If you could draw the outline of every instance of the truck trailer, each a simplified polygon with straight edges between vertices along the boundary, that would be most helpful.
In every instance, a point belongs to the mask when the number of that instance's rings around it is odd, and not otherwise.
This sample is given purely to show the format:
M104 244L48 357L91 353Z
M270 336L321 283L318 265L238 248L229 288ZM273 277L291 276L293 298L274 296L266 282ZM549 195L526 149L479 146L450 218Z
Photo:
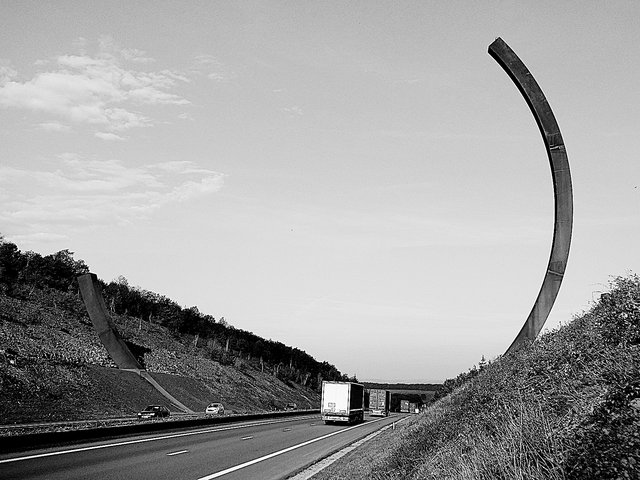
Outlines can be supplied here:
M326 423L337 422L352 423L364 420L364 386L360 384L351 382L322 381L322 391L321 410L322 420Z
M390 393L388 390L376 389L369 389L369 410L371 416L388 416L389 412L390 404Z
M403 413L409 413L409 401L407 400L401 400L400 407L400 412Z

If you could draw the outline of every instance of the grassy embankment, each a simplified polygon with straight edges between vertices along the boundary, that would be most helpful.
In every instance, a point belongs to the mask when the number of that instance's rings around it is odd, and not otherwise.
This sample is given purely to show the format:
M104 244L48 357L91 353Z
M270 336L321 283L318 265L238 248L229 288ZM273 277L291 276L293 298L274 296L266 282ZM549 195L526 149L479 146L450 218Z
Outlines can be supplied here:
M425 414L413 417L374 439L369 446L357 450L313 479L365 479L369 480L412 479L633 479L640 478L640 277L633 275L612 281L612 288L588 311L509 356L504 356L483 367L477 375L431 406Z

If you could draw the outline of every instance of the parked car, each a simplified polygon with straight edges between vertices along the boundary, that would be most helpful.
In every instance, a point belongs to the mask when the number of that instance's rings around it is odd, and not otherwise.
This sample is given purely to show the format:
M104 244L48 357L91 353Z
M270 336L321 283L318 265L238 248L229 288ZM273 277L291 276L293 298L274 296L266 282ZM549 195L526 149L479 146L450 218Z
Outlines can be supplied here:
M225 409L224 408L223 404L222 404L218 402L215 402L208 405L205 410L205 414L208 415L220 415L224 414Z
M287 410L297 410L297 404L293 402L291 402L286 404L284 409Z
M162 418L169 417L170 413L169 409L165 406L157 405L149 405L142 410L142 411L137 414L139 420L147 419Z

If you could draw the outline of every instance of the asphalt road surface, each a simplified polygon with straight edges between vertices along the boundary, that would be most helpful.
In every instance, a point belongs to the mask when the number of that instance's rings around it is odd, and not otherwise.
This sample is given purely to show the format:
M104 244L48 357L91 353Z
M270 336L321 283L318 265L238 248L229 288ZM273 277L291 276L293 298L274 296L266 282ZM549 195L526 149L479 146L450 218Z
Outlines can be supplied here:
M238 423L192 430L132 437L8 455L0 454L0 480L15 479L169 479L206 480L221 478L226 480L249 479L282 479L339 449L400 418L396 415L385 418L366 418L364 423L350 426L325 425L319 415Z

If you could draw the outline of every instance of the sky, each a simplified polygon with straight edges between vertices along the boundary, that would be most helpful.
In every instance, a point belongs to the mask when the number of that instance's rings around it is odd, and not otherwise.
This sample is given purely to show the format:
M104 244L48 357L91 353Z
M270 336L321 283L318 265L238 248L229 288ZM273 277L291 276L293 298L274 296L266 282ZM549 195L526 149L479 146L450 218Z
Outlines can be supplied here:
M529 314L544 278L552 242L554 206L550 167L540 132L520 92L486 50L500 36L529 68L545 94L562 132L571 170L574 200L573 238L564 281L545 328L554 329L588 309L614 277L640 272L640 87L640 2L380 1L0 1L0 234L20 248L46 254L68 248L105 282L124 275L129 284L161 294L255 334L296 347L362 381L439 382L504 353Z

